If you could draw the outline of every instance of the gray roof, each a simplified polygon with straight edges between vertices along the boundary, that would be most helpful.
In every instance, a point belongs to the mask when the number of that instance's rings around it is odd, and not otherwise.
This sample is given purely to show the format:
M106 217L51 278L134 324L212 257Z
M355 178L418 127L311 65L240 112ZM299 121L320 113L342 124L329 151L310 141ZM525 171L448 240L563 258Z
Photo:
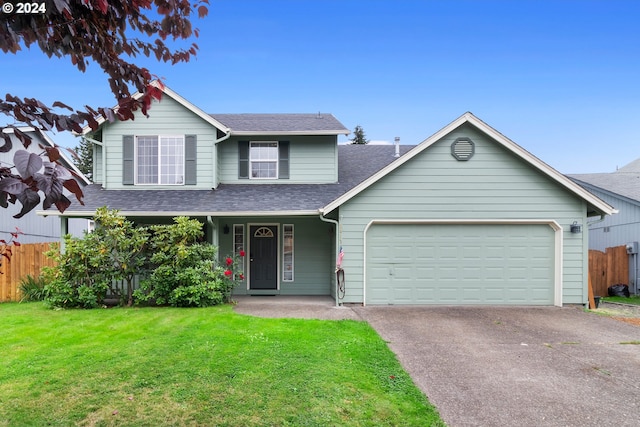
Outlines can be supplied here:
M214 119L231 129L232 134L245 133L268 133L272 134L281 133L300 133L311 132L325 134L348 134L350 131L331 114L325 113L318 113L314 114L210 114Z
M612 173L573 174L567 176L580 184L584 184L604 190L608 192L622 196L633 201L640 202L640 158L634 161Z
M84 206L74 203L68 210L74 214L84 212L91 214L98 208L104 206L131 214L137 212L165 212L172 213L179 212L200 213L207 215L236 212L297 212L304 213L315 212L351 189L387 165L397 159L394 155L395 147L391 145L339 145L339 182L331 184L222 184L215 190L134 190L105 190L97 183L84 188ZM414 146L400 145L401 155L409 151Z

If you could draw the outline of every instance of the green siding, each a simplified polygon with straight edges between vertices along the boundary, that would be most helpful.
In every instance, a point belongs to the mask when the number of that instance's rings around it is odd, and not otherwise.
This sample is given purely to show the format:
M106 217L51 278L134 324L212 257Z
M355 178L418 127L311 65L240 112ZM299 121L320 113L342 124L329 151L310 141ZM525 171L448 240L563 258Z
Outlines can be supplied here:
M293 217L289 218L218 218L219 230L220 255L224 256L232 252L233 224L245 224L245 244L247 244L249 225L274 224L279 225L279 294L286 295L333 295L332 287L335 261L332 257L333 249L332 225L321 221L317 217L309 218ZM294 281L282 281L282 228L282 224L294 224ZM234 294L247 294L246 282L234 290ZM229 234L223 234L224 225L228 225L230 230Z
M287 136L250 137L233 137L220 143L218 147L220 180L221 183L246 183L250 182L261 183L283 183L287 184L306 183L330 183L337 182L337 140L335 136L299 136L295 137ZM273 180L255 180L239 179L239 166L238 145L239 141L261 141L260 140L289 141L289 179Z
M93 183L102 184L103 182L103 165L102 161L103 157L103 147L93 143L93 174L92 181Z
M191 185L179 186L178 189L208 189L214 186L214 177L216 172L214 168L216 164L214 147L215 133L214 127L178 103L168 96L164 96L161 102L154 102L147 118L138 111L134 120L104 124L103 129L103 142L106 148L107 161L107 180L103 185L108 189L133 188L137 189L148 188L158 189L165 188L176 189L176 186L139 186L123 185L123 156L122 139L123 135L195 135L197 142L197 177L197 184Z
M569 233L569 225L575 221L586 225L586 207L584 201L573 195L556 183L470 125L463 125L340 207L342 231L342 244L345 249L345 268L347 288L345 302L363 302L363 242L365 226L373 219L432 219L436 220L465 219L534 219L555 220L563 229L563 304L584 304L586 299L587 252L585 242L587 233L573 234ZM457 161L451 154L451 144L457 137L469 136L475 143L475 155L468 161Z

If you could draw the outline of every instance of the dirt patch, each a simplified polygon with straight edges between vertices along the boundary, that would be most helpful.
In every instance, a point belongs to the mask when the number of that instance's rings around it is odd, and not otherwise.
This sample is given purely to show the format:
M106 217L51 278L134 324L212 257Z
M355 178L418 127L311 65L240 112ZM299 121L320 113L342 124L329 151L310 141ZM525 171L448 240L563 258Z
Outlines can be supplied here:
M609 316L615 320L631 324L636 326L640 326L640 306L637 306L625 304L619 304L602 302L598 309L594 310L598 313Z
M637 318L629 317L611 317L615 320L631 324L636 326L640 326L640 318L636 317Z

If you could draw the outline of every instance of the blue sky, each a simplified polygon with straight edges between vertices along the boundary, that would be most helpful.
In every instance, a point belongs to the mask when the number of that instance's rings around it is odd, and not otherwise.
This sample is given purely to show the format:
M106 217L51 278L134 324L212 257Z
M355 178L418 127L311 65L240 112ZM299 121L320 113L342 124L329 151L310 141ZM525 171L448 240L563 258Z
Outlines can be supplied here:
M444 1L415 0L211 0L208 17L194 23L200 30L198 59L174 66L141 60L172 89L209 113L333 113L349 130L362 125L368 139L391 142L397 135L403 144L417 144L464 113L472 113L562 173L611 172L640 156L640 2L633 0ZM73 106L114 106L105 75L94 63L84 75L75 70L67 60L49 59L36 48L15 54L0 55L0 92L39 98L50 103L57 99ZM74 146L78 142L65 133L52 135L61 145Z

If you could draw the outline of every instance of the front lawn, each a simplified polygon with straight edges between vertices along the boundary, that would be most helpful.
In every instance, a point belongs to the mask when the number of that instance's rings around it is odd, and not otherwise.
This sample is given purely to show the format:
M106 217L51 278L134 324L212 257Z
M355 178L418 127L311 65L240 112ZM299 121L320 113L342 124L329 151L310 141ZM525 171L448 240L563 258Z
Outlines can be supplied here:
M402 369L393 354L377 334L365 323L347 320L333 321L290 319L265 319L235 314L230 306L195 309L158 308L112 309L51 311L39 303L18 304L0 304L0 426L80 425L93 426L443 426L435 410Z

